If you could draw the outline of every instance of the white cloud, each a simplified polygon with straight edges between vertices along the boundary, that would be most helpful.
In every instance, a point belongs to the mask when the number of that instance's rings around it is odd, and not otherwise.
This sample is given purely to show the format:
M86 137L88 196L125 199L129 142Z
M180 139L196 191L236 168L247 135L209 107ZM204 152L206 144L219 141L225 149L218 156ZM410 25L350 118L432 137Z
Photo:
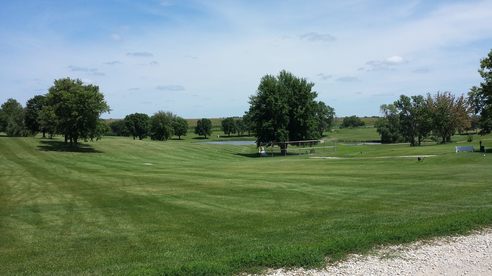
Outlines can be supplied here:
M373 60L366 62L366 63L364 67L359 68L360 71L374 71L391 70L395 70L396 66L402 65L407 63L407 60L406 60L400 56L392 56L382 60Z
M183 91L186 89L181 85L160 85L156 87L157 90L166 91Z
M332 42L336 40L337 39L333 36L329 34L325 34L314 32L307 32L309 33L305 33L299 36L301 40L305 40L313 42Z
M153 57L154 55L152 53L148 52L129 52L125 55L133 57Z

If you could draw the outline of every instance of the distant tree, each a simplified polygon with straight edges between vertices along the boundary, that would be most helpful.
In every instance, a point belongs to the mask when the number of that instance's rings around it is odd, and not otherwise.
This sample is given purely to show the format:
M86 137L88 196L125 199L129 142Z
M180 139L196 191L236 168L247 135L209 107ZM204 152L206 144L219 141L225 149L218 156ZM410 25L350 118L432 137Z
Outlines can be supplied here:
M318 108L318 104L315 100L317 96L316 92L312 91L314 84L309 82L305 79L297 77L290 73L285 71L281 71L278 76L266 75L261 80L256 95L250 96L250 108L248 112L249 118L254 125L254 129L257 139L257 145L264 143L294 141L320 138L317 114ZM281 151L286 152L287 144L280 143Z
M233 134L237 132L236 122L235 122L234 118L230 117L225 119L221 122L223 133L229 136L231 135L229 134Z
M397 108L392 104L385 104L380 107L381 112L384 116L376 121L375 125L379 134L380 134L382 143L395 143L403 141L403 137L400 133L400 117Z
M470 108L472 114L480 114L484 107L485 103L485 96L483 93L481 88L476 86L473 86L470 90L467 95L467 102Z
M40 128L39 121L39 116L42 109L46 104L46 100L45 96L37 95L27 101L25 111L25 116L24 121L27 129L32 136L41 131L44 139L45 137L46 130Z
M127 115L124 120L126 125L127 129L134 140L138 137L141 140L147 137L149 133L150 118L147 114L139 113L132 113L134 114Z
M98 121L95 129L91 129L89 133L88 137L84 138L86 142L87 141L90 140L90 141L94 141L94 138L97 142L99 140L105 135L112 130L110 128L108 125L105 121L100 119Z
M203 136L206 138L211 135L212 131L212 122L208 119L205 118L198 120L195 129L195 134Z
M341 126L341 128L350 128L364 126L365 124L360 118L354 115L352 116L344 117Z
M252 121L251 116L249 112L245 112L245 113L242 118L243 123L245 128L244 128L247 133L248 136L251 136L251 133L254 132L255 126L254 122Z
M174 135L174 131L173 124L174 117L173 113L160 111L153 115L150 119L150 136L152 140L156 140L163 141L170 139Z
M7 136L27 136L28 132L24 124L24 117L25 111L21 104L14 99L9 99L1 105L0 112L0 119L2 126L2 130L6 132Z
M242 136L244 133L248 131L248 127L242 118L238 119L237 119L235 123L236 125L236 129L238 136Z
M130 136L130 132L128 131L125 120L124 119L122 120L115 120L109 123L109 126L113 135L120 136Z
M322 137L325 131L329 130L332 128L334 120L335 114L334 108L327 106L324 102L320 101L317 104L316 116L317 120L317 129L319 133L320 137Z
M405 141L409 142L411 146L421 145L421 141L429 134L432 128L432 120L431 115L427 107L425 98L422 96L415 96L409 97L401 94L399 101L398 99L394 104L398 111L399 115L400 132Z
M53 107L49 106L44 106L40 111L38 117L38 122L39 126L43 133L43 137L45 137L45 133L47 133L48 134L50 139L55 135L56 131L57 122L57 118L54 112Z
M104 95L99 91L99 87L91 84L85 86L81 80L75 80L68 78L55 80L54 85L50 88L46 97L48 105L52 107L57 119L57 131L65 137L65 143L70 142L70 144L77 144L80 139L90 139L92 134L96 132L98 121L101 114L109 111L109 107L104 99Z
M429 94L427 97L427 104L430 114L432 114L432 131L435 136L440 138L442 143L451 142L451 136L454 135L457 130L463 130L470 126L470 121L468 115L468 109L465 100L463 96L457 98L449 92L442 93L438 93L433 97Z
M176 116L173 121L174 135L178 136L179 139L181 139L181 136L185 136L187 135L188 127L188 121L178 116Z

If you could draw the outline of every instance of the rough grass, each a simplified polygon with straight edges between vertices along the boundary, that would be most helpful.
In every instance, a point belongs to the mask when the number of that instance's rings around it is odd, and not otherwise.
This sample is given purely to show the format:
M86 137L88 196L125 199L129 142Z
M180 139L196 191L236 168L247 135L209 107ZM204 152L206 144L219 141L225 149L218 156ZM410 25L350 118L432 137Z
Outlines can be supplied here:
M454 154L454 144L412 148L407 145L371 146L338 145L334 155L347 157L428 154L438 154L419 163L414 159L376 159L318 160L303 156L255 158L255 147L199 144L192 136L182 141L152 142L113 137L78 148L66 147L57 140L53 141L36 138L14 138L0 137L0 274L227 274L243 272L256 272L267 267L321 266L327 258L338 259L350 252L363 252L376 245L407 242L428 237L464 232L492 224L492 155L483 156L478 153Z

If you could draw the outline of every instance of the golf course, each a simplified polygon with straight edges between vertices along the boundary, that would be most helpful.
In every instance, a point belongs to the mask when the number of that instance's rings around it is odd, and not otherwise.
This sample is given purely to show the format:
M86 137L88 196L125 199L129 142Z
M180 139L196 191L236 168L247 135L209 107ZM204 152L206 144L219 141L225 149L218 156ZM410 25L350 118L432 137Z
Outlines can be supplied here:
M40 137L0 137L0 274L50 274L152 274L167 275L260 273L267 268L294 267L319 267L355 252L364 253L378 245L397 244L444 235L460 234L492 225L492 154L476 152L455 153L455 145L477 145L480 138L489 149L492 145L492 136L474 136L474 142L467 142L466 136L454 135L451 143L439 144L429 141L418 147L410 147L407 143L386 145L341 142L349 137L357 141L372 140L378 136L373 127L333 130L325 135L326 143L336 147L317 150L305 154L259 158L256 146L207 144L202 141L238 140L234 137L202 139L193 135L164 142L123 137L103 137L99 142L83 143L75 147L63 143L63 137L44 139ZM417 156L428 156L418 162Z

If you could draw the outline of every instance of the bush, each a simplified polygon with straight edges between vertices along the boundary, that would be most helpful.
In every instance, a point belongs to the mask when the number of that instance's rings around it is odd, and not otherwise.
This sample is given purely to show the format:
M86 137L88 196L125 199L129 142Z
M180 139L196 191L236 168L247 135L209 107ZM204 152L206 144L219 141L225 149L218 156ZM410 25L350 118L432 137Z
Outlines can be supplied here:
M355 116L344 117L343 122L342 120L341 128L350 128L364 126L365 124L360 118L354 115Z

